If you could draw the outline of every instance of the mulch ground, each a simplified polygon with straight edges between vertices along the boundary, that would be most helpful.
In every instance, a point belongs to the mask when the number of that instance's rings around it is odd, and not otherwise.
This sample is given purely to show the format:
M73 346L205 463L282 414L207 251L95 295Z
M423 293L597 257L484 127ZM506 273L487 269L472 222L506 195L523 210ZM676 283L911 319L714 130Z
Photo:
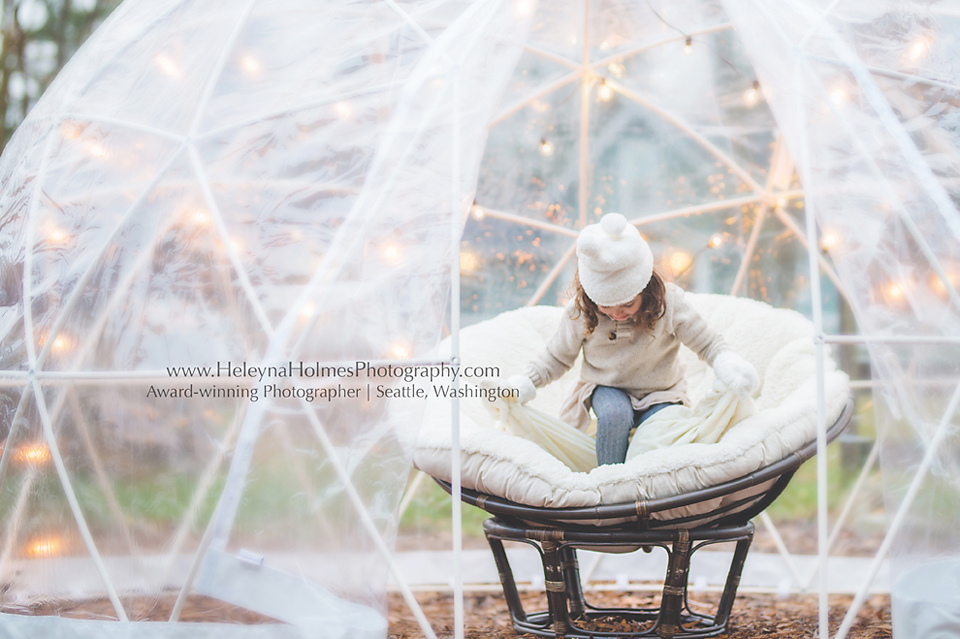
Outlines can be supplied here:
M818 601L815 595L796 595L785 598L769 595L740 594L735 604L727 632L721 639L815 639L818 628ZM464 595L465 639L533 639L535 635L518 633L513 629L502 594L491 592L469 592ZM243 624L276 623L273 619L204 596L190 596L181 616L181 621L238 623ZM52 615L89 619L116 619L109 601L102 599L97 601L42 603L27 606L1 605L2 612L34 615ZM853 639L890 639L892 635L890 620L890 601L888 596L875 596L866 601L848 638ZM450 593L419 592L416 597L439 639L448 639L454 635L453 597ZM388 594L389 613L389 639L426 639L424 634L400 594ZM601 591L588 593L588 601L598 607L651 607L657 604L658 597L648 593ZM164 597L159 599L123 600L131 620L167 620L175 598ZM831 634L837 631L853 597L835 596L830 598ZM710 614L719 596L708 593L690 597L690 606L695 611ZM546 608L543 593L522 593L524 607L529 613ZM636 630L615 621L593 628L599 631Z
M728 633L719 637L727 639L812 639L817 636L819 620L817 595L798 595L782 598L772 595L743 594L737 597L728 627ZM513 629L502 594L496 593L466 593L464 603L465 639L533 639L535 635L518 633ZM873 596L862 607L856 623L847 636L851 639L890 639L892 635L890 620L890 600L888 596ZM417 598L440 639L453 636L453 597L446 593L417 593ZM399 594L390 593L389 639L424 639L424 635ZM602 591L587 593L588 602L599 607L648 607L656 605L658 597L644 593ZM829 598L831 634L836 632L852 600L849 596L833 596ZM719 595L706 594L691 598L691 609L709 614ZM546 609L542 593L526 593L522 595L525 610L531 612ZM615 628L596 628L602 631Z
M6 604L0 605L0 611L5 613L41 616L57 616L80 619L105 620L117 620L117 615L110 601L105 598L91 600L67 601L60 600L34 603L27 605ZM276 623L275 620L243 608L237 607L209 597L198 595L190 595L186 600L180 615L180 622L219 622L245 624ZM169 619L176 600L175 596L164 596L157 598L135 598L123 597L122 602L130 621L165 621Z

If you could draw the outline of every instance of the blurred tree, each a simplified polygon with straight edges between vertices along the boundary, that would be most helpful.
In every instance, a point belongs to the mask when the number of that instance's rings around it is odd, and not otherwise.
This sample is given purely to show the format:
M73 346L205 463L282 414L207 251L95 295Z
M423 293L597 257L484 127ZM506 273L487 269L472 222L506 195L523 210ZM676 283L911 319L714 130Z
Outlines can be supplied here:
M99 24L118 6L121 0L2 0L0 11L0 111L3 116L3 125L0 131L0 151L4 147L15 129L23 120L58 72Z

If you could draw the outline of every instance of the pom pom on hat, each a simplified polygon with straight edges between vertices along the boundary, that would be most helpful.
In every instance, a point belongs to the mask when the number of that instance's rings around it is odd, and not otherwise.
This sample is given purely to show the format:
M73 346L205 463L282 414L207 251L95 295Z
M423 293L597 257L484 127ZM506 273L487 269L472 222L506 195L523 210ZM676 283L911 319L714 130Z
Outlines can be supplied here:
M611 213L602 217L599 223L585 227L578 236L577 245L579 279L588 297L599 306L615 306L630 302L645 288L653 273L653 255L648 245L634 226L628 223L625 217L617 213Z

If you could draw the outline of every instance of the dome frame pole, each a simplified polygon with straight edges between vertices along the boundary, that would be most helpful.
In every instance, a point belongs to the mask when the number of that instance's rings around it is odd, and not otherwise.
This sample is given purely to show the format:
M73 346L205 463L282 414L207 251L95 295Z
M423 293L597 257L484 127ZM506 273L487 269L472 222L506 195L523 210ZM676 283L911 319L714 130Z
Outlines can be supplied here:
M816 202L810 153L808 143L805 104L800 97L803 93L803 51L798 49L793 52L792 69L799 135L801 176L807 191L805 202L805 216L812 310L814 327L814 340L816 368L817 496L817 536L819 575L818 599L819 603L818 630L820 639L829 638L828 565L828 483L826 422L825 391L825 348L823 318L823 305L816 238L817 234L815 216Z

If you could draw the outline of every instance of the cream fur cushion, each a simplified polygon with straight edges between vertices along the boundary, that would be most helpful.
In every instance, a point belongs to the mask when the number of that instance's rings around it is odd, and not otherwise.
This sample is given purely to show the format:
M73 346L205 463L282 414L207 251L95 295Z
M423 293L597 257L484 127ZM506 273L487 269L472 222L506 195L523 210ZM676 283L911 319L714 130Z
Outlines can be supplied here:
M799 313L743 298L687 293L686 298L722 336L734 350L754 365L762 382L755 395L758 413L734 426L717 444L685 444L640 454L621 465L604 465L586 473L574 472L537 445L499 430L480 398L461 399L460 437L463 486L520 503L550 508L591 506L669 497L708 487L745 475L784 458L816 437L816 367L812 324ZM460 346L462 365L498 367L501 379L521 372L545 344L558 325L563 308L538 306L516 310L462 330ZM450 481L450 400L430 399L414 456L415 466L433 476ZM828 425L838 418L849 398L849 378L826 359L826 415ZM680 349L694 405L710 390L714 378L712 370L685 347ZM561 379L539 391L531 406L556 416L565 395L579 375L579 363ZM663 519L707 512L738 497L729 496L652 516Z

